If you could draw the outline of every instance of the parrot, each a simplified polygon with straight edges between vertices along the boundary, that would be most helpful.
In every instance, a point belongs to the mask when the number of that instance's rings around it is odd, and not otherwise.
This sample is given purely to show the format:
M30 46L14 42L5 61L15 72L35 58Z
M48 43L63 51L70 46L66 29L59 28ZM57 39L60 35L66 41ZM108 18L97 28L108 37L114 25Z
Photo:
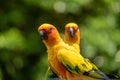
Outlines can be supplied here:
M78 55L79 52L77 51L76 50L74 47L69 45L64 42L60 36L58 31L57 31L56 27L50 24L46 23L43 24L38 27L38 31L42 40L45 45L47 49L48 57L48 61L50 69L60 78L62 79L71 80L78 78L82 78L84 80L96 80L100 79L105 80L109 80L109 78L103 73L99 70L93 68L93 67L89 61L83 58L80 54Z
M70 46L74 46L72 47L76 48L76 50L80 53L81 53L80 50L80 31L78 25L75 23L72 22L65 25L65 31L64 42L70 45ZM105 74L112 79L118 79L120 78L116 75L112 74ZM85 59L90 63L91 63L91 64L93 67L93 69L98 70L97 66L92 63L92 62L90 62L90 60L86 58Z
M38 31L42 40L43 40L43 42L45 45L47 49L48 57L48 63L51 70L61 78L66 78L66 70L65 69L59 61L58 62L57 54L60 48L61 50L62 46L58 46L64 43L63 42L61 38L60 37L59 33L56 28L52 25L47 23L45 23L43 24L40 26L39 25Z
M81 54L80 49L80 31L78 25L76 23L70 22L72 23L67 23L65 26L65 31L64 42L70 45L71 46L72 46L77 50L75 51L79 51L77 53L81 55L80 52ZM85 58L88 62L89 61L94 68L94 69L98 69L92 62L91 63L89 59Z
M67 23L65 26L65 31L64 42L70 45L71 46L72 46L80 53L78 54L82 53L80 51L80 31L78 25L76 23L70 22L72 23ZM94 69L98 70L97 66L92 63L89 59L85 58L88 62L89 60L89 64L90 62L93 67L93 69ZM110 74L108 75L107 73L107 76L112 76Z

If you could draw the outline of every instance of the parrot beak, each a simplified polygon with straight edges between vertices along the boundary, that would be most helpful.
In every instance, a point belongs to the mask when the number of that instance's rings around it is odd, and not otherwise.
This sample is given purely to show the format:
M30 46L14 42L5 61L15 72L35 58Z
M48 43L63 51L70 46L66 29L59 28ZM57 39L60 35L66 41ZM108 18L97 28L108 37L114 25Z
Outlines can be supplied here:
M71 26L68 30L69 35L70 37L74 37L74 30Z
M48 38L48 36L44 30L40 30L39 33L41 38L45 40L49 39Z

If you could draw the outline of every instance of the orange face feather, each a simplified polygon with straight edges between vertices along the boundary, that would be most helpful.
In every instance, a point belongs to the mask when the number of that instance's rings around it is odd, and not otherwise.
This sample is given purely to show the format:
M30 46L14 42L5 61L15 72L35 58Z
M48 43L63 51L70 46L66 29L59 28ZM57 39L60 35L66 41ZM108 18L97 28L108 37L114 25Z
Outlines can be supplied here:
M64 39L65 43L70 44L76 43L79 44L80 42L80 34L79 29L77 24L73 23L68 23L67 25L66 23L65 30L65 38Z
M61 40L59 34L57 30L53 25L45 23L46 24L41 24L43 25L39 26L38 31L40 34L41 38L42 38L44 43L45 43L46 46L52 46L59 42Z

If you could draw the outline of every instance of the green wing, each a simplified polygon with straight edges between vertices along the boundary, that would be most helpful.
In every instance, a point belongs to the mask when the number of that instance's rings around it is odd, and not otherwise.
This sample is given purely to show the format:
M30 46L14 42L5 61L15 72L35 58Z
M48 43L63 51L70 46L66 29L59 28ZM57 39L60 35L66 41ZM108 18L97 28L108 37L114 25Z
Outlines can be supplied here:
M85 60L91 64L94 70L99 70L96 65L92 63L89 59L85 58Z
M78 54L74 54L76 53L72 51L68 51L63 49L64 50L59 51L58 56L59 61L63 64L63 65L69 72L74 73L83 74L84 72L92 70L92 65L87 61L80 55Z
M93 63L88 60L83 58L81 55L77 54L76 53L72 51L68 51L63 49L64 50L59 51L58 56L57 54L58 59L63 65L66 69L67 70L71 73L75 73L84 75L89 76L93 78L98 79L109 80L109 78L103 73L99 70L98 69Z

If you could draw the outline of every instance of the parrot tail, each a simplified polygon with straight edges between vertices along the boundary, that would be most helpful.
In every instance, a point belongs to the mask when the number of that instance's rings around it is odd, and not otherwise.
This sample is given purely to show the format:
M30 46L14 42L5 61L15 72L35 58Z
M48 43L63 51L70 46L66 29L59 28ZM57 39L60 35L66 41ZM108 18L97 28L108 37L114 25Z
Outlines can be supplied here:
M96 78L104 80L110 80L104 73L98 70L92 70L88 72L84 72L83 75L90 76L94 78Z

